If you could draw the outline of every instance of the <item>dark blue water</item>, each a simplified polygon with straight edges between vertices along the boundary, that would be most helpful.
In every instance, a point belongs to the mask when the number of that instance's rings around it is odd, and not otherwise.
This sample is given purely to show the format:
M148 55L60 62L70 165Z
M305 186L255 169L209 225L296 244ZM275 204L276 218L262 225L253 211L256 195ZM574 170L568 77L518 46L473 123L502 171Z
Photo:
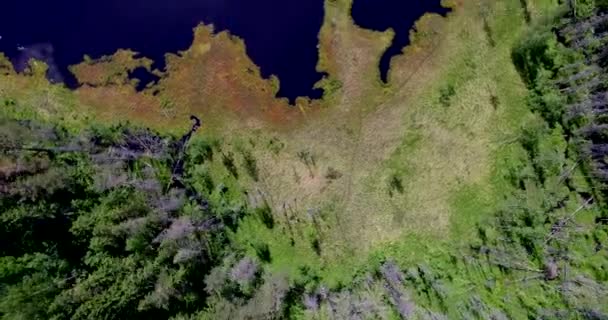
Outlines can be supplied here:
M385 31L391 27L395 32L395 36L392 44L385 52L381 58L379 67L382 81L386 83L391 60L394 56L402 53L402 49L409 44L409 32L412 28L417 20L425 13L433 12L444 15L450 11L440 5L441 0L354 0L352 10L352 15L355 23L361 27L378 31Z
M76 87L76 81L68 71L68 66L81 62L85 54L95 58L113 53L120 48L130 48L155 61L154 67L164 69L164 53L187 49L192 41L192 28L202 21L215 24L216 31L227 30L244 39L247 46L247 53L260 68L263 76L277 75L281 84L278 96L288 98L292 101L299 96L321 98L322 90L313 90L313 85L323 76L315 70L318 58L317 48L319 31L323 21L323 0L4 0L1 5L0 22L0 51L8 54L18 70L22 70L30 58L42 59L50 65L48 76L53 82L64 82L70 87ZM383 79L385 81L390 59L408 43L408 33L414 22L425 12L447 12L439 6L439 0L355 0L352 12L356 23L362 27L377 30L395 29L396 37L394 43L385 53L380 64ZM159 79L143 69L137 69L130 75L140 81L137 89L142 89L149 83Z
M192 28L202 21L215 24L216 31L227 30L244 39L247 46L247 53L260 68L263 76L277 75L281 83L279 96L293 99L298 96L318 98L322 95L322 90L313 90L313 84L322 78L322 74L316 72L318 35L323 19L323 0L4 0L1 5L0 22L0 51L9 54L17 68L21 68L30 56L53 63L48 75L51 80L74 86L76 81L69 73L67 67L82 61L84 53L94 58L113 53L119 48L130 48L154 60L159 68L164 68L164 53L188 49L193 39ZM133 76L141 79L140 88L154 78L139 69Z

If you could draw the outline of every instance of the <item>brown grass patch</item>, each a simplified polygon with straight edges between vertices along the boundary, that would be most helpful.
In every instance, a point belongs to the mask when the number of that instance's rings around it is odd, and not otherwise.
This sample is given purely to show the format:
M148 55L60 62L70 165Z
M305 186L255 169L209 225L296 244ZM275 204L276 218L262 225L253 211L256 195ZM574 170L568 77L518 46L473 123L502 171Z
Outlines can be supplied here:
M275 99L279 84L277 78L263 79L258 68L246 54L245 46L242 40L226 32L214 33L211 26L200 25L194 29L194 40L190 48L177 54L168 54L166 58L167 71L163 73L153 71L162 77L158 84L148 87L142 92L135 91L133 81L128 81L128 72L140 67L150 70L151 60L143 58L135 58L135 52L119 50L116 54L97 60L84 62L71 68L80 82L87 85L77 91L80 99L105 118L120 117L142 122L155 127L170 125L173 119L178 118L182 121L189 114L197 114L218 129L224 128L269 126L277 128L284 128L302 118L303 113L310 113L318 109L320 102L302 98L297 99L296 106L289 106L287 99Z

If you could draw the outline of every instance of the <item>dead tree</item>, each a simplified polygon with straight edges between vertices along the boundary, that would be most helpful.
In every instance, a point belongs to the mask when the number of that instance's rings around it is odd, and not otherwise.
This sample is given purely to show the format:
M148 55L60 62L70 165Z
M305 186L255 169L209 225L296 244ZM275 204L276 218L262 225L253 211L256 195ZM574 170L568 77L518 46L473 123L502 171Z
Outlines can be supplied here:
M194 122L191 128L176 144L173 149L175 154L172 172L171 182L169 187L185 187L182 181L182 177L184 172L184 158L186 150L187 145L191 138L194 133L199 129L201 125L201 121L197 116L191 115L190 119Z

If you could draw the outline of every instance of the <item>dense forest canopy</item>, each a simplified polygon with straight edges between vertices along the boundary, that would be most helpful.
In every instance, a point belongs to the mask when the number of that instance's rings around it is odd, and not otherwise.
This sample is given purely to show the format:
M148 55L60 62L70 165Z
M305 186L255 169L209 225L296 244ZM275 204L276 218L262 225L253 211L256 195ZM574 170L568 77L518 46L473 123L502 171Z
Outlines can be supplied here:
M313 268L297 266L297 277L270 268L274 256L267 242L253 242L247 247L234 239L244 221L255 220L267 229L281 229L285 238L294 238L291 226L280 226L277 215L265 200L247 201L252 195L230 181L261 179L257 159L245 146L235 155L222 142L197 131L206 124L193 115L190 129L185 118L182 136L160 132L130 123L111 125L92 122L73 128L60 121L28 119L13 110L13 99L0 100L0 273L0 318L5 319L436 319L458 318L501 319L608 319L608 111L608 1L578 0L564 3L558 13L529 23L529 32L511 49L511 58L528 89L526 102L532 113L512 140L505 142L519 156L505 163L499 172L509 185L496 211L476 225L477 233L466 246L446 249L419 263L404 264L390 251L372 256L350 281L329 286ZM448 108L457 89L450 87L440 91L440 103ZM311 248L321 256L323 238L312 232ZM209 174L209 163L219 163L225 171L221 179ZM500 40L486 22L484 30L493 47ZM402 181L394 177L391 192L404 193ZM316 160L304 151L297 156L310 167ZM310 211L313 228L320 229L321 217ZM340 179L340 171L328 171L331 179ZM493 96L492 105L501 103Z

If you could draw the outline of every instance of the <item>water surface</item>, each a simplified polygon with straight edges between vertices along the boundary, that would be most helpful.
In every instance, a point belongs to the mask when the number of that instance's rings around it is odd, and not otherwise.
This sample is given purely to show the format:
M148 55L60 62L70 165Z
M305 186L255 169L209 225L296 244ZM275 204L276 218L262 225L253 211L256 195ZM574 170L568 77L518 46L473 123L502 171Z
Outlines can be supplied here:
M0 19L0 51L8 54L18 70L23 69L30 57L46 61L51 66L47 76L54 82L64 82L71 87L76 87L76 81L68 71L68 66L81 62L85 54L95 58L113 53L120 48L128 48L154 60L156 68L164 69L164 53L188 49L192 41L192 28L202 22L215 24L216 31L227 30L245 40L248 54L261 69L262 76L267 77L274 73L279 79L281 84L278 96L287 97L292 101L300 95L319 99L323 92L312 87L323 76L315 70L318 59L318 36L323 20L323 0L68 0L9 0L2 4L2 15ZM439 4L440 0L355 0L352 11L355 22L362 27L382 31L392 27L397 33L392 45L383 56L380 65L382 78L385 82L390 60L409 42L408 33L415 21L426 12L446 12ZM158 80L142 68L131 73L132 77L142 80L138 88L144 88L147 82Z
M412 28L417 20L423 15L430 12L445 15L449 10L440 5L441 0L354 0L352 8L352 15L355 23L361 27L378 31L385 31L392 27L395 33L392 45L386 50L381 59L379 67L382 81L386 83L391 60L396 55L401 54L403 48L409 44L409 32Z
M248 54L260 68L263 76L277 75L282 83L278 95L292 99L298 96L321 97L322 91L312 89L315 82L321 79L322 74L316 72L318 35L323 21L323 0L100 0L8 0L2 2L2 13L0 20L0 51L9 54L17 68L22 68L28 57L42 58L55 64L49 74L49 78L57 82L64 81L71 86L75 86L75 79L69 74L67 66L81 62L85 53L94 58L114 53L118 48L130 48L156 61L155 67L164 67L164 53L188 49L193 39L192 29L202 21L215 24L216 31L227 30L245 40ZM133 76L146 80L152 79L139 69Z

